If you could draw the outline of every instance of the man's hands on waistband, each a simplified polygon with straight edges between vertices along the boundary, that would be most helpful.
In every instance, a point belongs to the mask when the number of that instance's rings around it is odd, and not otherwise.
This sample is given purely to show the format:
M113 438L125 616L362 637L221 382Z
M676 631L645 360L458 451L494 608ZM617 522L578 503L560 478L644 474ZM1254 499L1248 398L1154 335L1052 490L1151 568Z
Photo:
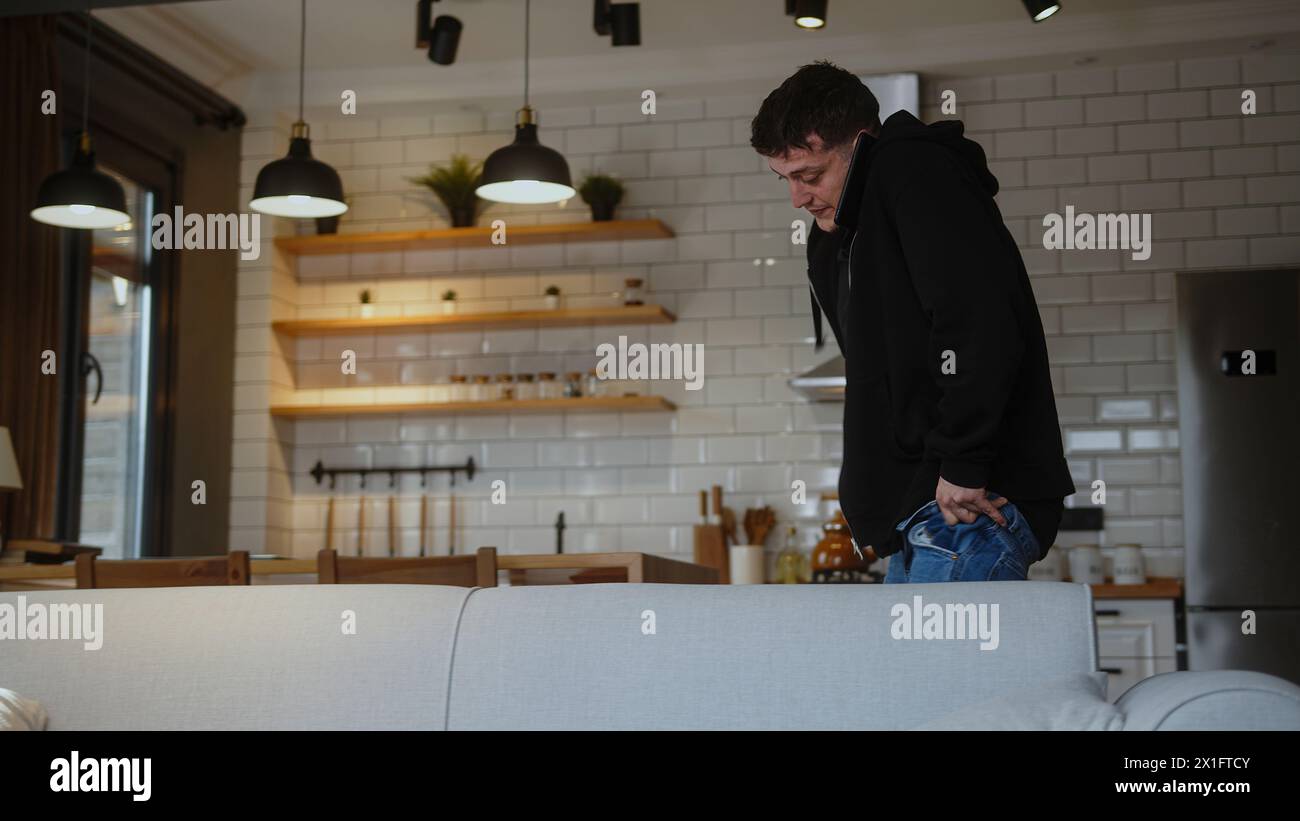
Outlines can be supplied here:
M966 488L955 485L940 477L936 489L935 498L947 524L951 526L961 523L972 523L982 514L986 514L1000 526L1007 527L1005 518L998 509L1009 502L1004 496L992 501L984 488Z

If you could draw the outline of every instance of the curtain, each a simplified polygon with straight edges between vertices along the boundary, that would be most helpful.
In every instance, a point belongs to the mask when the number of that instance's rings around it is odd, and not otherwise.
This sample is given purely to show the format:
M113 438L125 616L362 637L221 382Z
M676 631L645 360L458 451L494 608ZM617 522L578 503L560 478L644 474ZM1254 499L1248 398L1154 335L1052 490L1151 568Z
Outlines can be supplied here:
M59 375L42 373L42 351L55 351L58 370L77 366L61 354L59 230L30 218L41 180L60 166L59 114L42 114L43 93L49 90L59 92L56 58L56 19L52 16L26 16L0 19L0 203L0 425L9 428L24 487L21 491L0 492L0 522L7 538L54 538L59 438ZM56 112L66 103L56 96Z

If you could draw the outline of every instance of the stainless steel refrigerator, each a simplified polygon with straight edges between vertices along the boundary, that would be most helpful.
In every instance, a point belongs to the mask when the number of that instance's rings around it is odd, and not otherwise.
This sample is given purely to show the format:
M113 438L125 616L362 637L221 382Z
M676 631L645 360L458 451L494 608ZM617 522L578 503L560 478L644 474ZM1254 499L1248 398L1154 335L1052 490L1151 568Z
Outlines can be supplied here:
M1235 271L1182 273L1176 278L1178 324L1177 365L1185 538L1185 621L1188 667L1192 670L1239 669L1264 671L1300 683L1300 271ZM1247 609L1254 612L1254 634L1242 631Z

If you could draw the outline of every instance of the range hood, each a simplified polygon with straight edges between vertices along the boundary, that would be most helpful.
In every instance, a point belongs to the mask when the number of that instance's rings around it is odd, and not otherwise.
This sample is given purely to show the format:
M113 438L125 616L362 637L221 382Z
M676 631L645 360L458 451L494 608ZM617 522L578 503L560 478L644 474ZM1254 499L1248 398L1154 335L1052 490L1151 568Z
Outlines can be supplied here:
M844 402L846 379L845 359L838 355L788 380L790 387L811 401L820 402Z

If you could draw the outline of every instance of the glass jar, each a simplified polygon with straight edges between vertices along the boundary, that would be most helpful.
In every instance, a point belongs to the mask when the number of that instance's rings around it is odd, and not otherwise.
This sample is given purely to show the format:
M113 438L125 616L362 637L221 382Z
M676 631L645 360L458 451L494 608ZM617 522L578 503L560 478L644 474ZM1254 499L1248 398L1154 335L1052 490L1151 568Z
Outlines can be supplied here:
M576 371L566 373L566 380L564 386L563 395L568 398L580 398L583 394L583 373Z
M631 306L643 305L642 291L643 281L641 278L626 278L624 282L625 286L623 297L624 305Z
M455 402L461 402L470 401L471 393L467 375L454 375L450 377L450 401Z
M493 393L490 376L485 374L475 375L473 387L471 394L472 401L480 402L489 401L494 398Z
M530 400L538 398L537 385L533 374L520 374L516 377L515 390L515 398L519 400Z
M784 546L777 556L775 582L785 584L795 584L803 582L803 554L800 548L796 527L792 525L788 527Z
M506 373L497 375L496 380L496 389L494 398L502 400L513 400L515 397L514 375Z
M601 381L597 375L596 369L590 369L587 373L583 385L583 394L589 397L595 397L603 394Z
M557 399L563 397L563 387L556 380L556 374L552 372L542 372L538 374L538 396L542 399Z

